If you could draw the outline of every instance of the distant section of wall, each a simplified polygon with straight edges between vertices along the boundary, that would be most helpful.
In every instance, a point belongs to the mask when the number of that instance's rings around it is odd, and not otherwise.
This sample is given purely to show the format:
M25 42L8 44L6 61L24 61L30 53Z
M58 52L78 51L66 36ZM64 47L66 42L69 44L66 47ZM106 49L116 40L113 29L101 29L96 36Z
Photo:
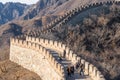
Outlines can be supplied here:
M33 43L22 40L12 38L11 40L10 49L10 60L16 63L17 63L27 69L36 73L44 80L64 80L64 70L62 65L57 63L57 62L51 54L50 56L50 54L46 49L42 47L38 44Z
M44 27L43 26L41 30L31 31L32 32L28 35L36 36L40 36L38 35L45 33L46 35L47 32L51 32L51 30L54 30L57 26L57 28L62 26L67 23L74 17L80 13L85 11L96 7L101 6L104 4L109 5L116 4L120 4L120 0L108 0L110 1L106 0L108 1L102 1L95 3L88 4L86 5L82 5L67 12L63 15L57 18L50 23Z
M92 79L95 80L105 80L104 76L103 76L99 70L93 65L90 63L79 57L71 50L65 45L60 42L50 40L38 38L27 36L26 39L26 41L33 42L41 45L47 48L54 50L60 54L63 55L64 49L66 52L66 56L65 54L66 58L66 59L71 60L73 65L77 63L78 62L79 62L85 65L85 73L89 75L89 77L90 75Z

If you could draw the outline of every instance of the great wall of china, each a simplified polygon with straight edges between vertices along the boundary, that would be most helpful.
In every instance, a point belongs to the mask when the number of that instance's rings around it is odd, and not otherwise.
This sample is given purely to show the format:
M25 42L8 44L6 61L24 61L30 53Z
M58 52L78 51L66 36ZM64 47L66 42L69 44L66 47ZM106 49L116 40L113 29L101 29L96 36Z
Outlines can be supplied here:
M32 31L28 34L34 36L38 36L42 33L43 34L44 33L51 32L51 30L55 30L54 29L59 27L62 26L68 22L74 17L80 13L85 11L86 10L100 6L102 6L104 4L110 4L108 5L116 4L120 4L120 0L114 0L110 1L105 1L107 2L103 1L105 2L94 3L86 5L83 5L76 8L67 12L63 15L54 20L50 23L42 28L42 29L34 31Z
M64 66L56 60L48 49L55 51L59 54L63 55L63 52L65 49L66 53L66 60L70 60L71 64L74 65L75 65L75 63L79 62L85 65L85 74L90 76L91 79L96 80L105 80L104 76L101 73L96 67L83 59L79 57L71 50L64 44L63 44L60 42L44 39L27 36L25 37L24 38L20 36L19 38L17 37L11 39L10 54L10 60L16 63L17 63L25 68L29 69L29 70L34 72L38 74L43 80L66 80L66 73L64 68L66 67ZM49 69L48 71L47 69L49 67ZM48 66L53 66L51 67ZM47 62L44 62L45 61Z
M61 26L67 22L73 17L83 11L92 7L99 6L103 4L111 4L115 3L116 4L120 4L120 1L106 1L108 2L103 2L91 4L89 5L76 8L73 10L69 11L64 15L58 18L53 21L48 25L46 26L47 28L31 34L29 34L33 36L26 35L26 36L23 35L12 38L11 37L10 44L10 60L16 63L17 63L27 69L36 73L44 80L76 80L74 79L69 79L67 78L66 67L70 65L74 65L79 62L83 64L84 64L85 71L85 75L89 76L88 77L88 80L105 80L104 76L102 74L97 68L97 67L87 61L86 61L80 57L75 54L71 49L61 42L59 42L51 40L43 39L38 37L41 32L45 32L45 33L50 31L56 27L54 26ZM58 60L59 56L59 55L63 55L64 50L66 51L65 60L62 62ZM68 62L69 63L64 64L64 62Z

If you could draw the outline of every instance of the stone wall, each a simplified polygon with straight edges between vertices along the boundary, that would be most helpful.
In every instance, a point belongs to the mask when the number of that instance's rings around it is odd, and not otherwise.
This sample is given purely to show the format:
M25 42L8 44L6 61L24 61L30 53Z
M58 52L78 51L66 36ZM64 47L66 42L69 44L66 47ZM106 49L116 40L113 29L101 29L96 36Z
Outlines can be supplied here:
M69 60L71 60L73 65L77 63L78 62L79 62L85 65L85 73L89 75L93 80L105 80L104 76L103 76L99 70L93 65L90 63L79 57L71 50L65 45L60 42L50 40L38 38L32 37L27 36L26 39L26 41L33 42L41 45L47 48L54 50L60 54L63 55L63 52L65 49L66 53L66 58Z
M58 63L52 55L51 55L49 51L48 51L43 47L38 44L33 43L25 41L26 40L15 39L17 38L13 38L11 39L10 50L10 60L16 63L17 63L27 69L36 73L44 80L64 80L65 78L64 74L65 76L64 70L62 65Z

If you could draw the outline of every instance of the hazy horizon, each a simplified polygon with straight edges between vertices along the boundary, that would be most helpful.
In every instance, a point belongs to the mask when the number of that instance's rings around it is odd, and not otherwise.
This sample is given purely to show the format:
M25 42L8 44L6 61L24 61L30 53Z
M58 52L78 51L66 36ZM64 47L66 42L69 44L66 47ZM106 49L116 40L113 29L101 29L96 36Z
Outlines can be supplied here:
M1 1L4 5L6 2L18 2L26 4L34 4L38 1L40 0L0 0L0 3Z

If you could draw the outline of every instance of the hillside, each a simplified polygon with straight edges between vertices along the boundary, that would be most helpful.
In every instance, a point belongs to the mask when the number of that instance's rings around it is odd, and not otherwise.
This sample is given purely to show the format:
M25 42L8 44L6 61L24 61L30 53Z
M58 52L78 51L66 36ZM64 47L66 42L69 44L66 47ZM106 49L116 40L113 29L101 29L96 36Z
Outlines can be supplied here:
M27 9L26 13L21 16L21 20L22 19L26 20L31 19L38 15L40 16L41 14L41 17L46 15L47 13L47 12L51 11L52 7L55 7L53 8L58 7L60 6L58 5L61 5L67 1L68 0L39 0L36 4L32 5L29 9ZM48 8L49 8L49 11L45 9Z
M72 9L73 9L78 6L89 4L97 2L101 2L98 0L94 0L90 1L92 0L83 1L75 0L76 1L70 0L39 0L36 4L30 5L23 4L19 3L15 3L9 2L5 4L0 3L0 25L4 24L10 21L15 19L26 20L39 17L40 18L42 18L44 15L47 19L46 15L47 17L48 15L52 17L56 16L57 17L64 14L66 12ZM101 0L104 1L111 1L109 0ZM52 21L48 21L46 22L50 22ZM53 19L55 19L54 17Z

